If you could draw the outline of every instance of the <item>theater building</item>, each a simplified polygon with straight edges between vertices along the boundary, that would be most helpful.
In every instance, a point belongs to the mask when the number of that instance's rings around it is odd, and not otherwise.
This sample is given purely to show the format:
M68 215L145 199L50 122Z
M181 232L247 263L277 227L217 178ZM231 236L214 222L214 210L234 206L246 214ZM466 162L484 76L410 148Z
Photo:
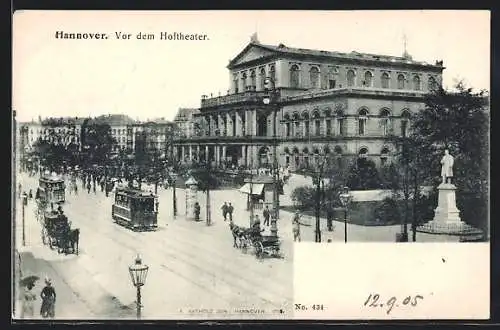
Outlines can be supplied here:
M312 167L322 156L334 154L340 162L366 156L379 165L390 160L394 148L389 141L390 136L407 134L412 114L423 108L425 94L442 83L443 62L438 60L433 64L413 60L406 52L400 57L353 52L348 53L287 47L282 44L275 46L261 44L254 36L251 41L227 66L230 86L227 95L214 97L202 96L199 112L194 115L195 134L188 139L176 140L178 158L186 162L202 159L229 166L240 165L251 167L261 167L272 162L273 143L277 144L278 161L281 166L289 165L291 169ZM271 93L265 90L264 82L267 77L274 82Z

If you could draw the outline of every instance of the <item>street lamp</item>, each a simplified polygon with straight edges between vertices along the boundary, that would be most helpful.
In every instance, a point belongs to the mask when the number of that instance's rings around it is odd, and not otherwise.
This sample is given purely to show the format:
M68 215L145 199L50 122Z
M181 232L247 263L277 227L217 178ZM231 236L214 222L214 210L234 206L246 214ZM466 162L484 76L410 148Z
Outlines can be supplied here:
M22 197L22 245L25 246L25 206L26 206L28 201L28 197L26 192L23 192Z
M317 178L316 179L316 215L315 242L321 243L321 240L320 215L321 203L321 184L323 180L323 173L324 165L326 160L324 157L320 157L319 159L318 157L318 169L319 169Z
M352 196L349 191L349 187L345 186L343 187L343 191L344 192L340 193L339 197L343 207L344 207L344 224L345 226L344 231L345 239L345 243L347 243L347 221L348 209L349 205L352 200Z
M141 293L140 289L145 283L149 267L147 265L143 265L141 259L139 255L137 255L134 265L129 266L129 271L131 279L133 284L137 290L137 319L141 319Z
M273 113L273 180L274 187L273 192L273 210L274 208L273 216L271 222L271 236L277 236L278 229L277 226L277 222L279 218L279 181L278 161L277 154L277 129L276 124L277 120L277 114L278 108L276 104L276 92L275 85L273 79L268 77L264 81L264 87L265 91L269 91L271 93L263 98L263 103L266 105L270 105L274 106Z
M177 205L176 192L176 188L177 174L173 172L173 168L171 174L171 175L173 186L173 214L175 218L177 215Z

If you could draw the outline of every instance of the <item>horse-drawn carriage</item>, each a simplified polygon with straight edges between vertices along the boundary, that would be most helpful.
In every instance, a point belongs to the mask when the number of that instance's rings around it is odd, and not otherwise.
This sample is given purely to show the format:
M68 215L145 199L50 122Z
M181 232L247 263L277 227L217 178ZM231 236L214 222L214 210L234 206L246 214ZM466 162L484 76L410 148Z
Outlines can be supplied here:
M63 253L68 254L70 250L78 255L79 235L79 229L71 229L71 225L66 216L62 212L54 211L47 211L44 215L44 221L42 231L42 240L44 244L49 246L51 249L56 248L58 249L58 253Z
M231 222L230 225L230 229L232 233L234 241L233 247L241 249L245 254L249 247L253 247L255 254L257 258L263 258L265 254L274 257L281 257L280 248L281 244L279 238L273 235L262 235L261 232L260 227L247 228L238 226Z

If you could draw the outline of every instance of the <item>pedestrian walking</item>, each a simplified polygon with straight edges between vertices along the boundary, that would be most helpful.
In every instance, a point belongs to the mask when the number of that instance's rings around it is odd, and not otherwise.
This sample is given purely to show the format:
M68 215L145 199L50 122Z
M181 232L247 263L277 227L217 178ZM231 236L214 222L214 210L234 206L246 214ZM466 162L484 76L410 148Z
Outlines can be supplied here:
M223 206L221 207L222 211L222 214L224 218L224 222L225 221L227 220L228 208L227 202L224 202Z
M28 196L30 200L33 198L33 193L31 188L29 191L29 195Z
M296 211L293 217L292 223L293 227L293 230L294 242L296 241L301 242L301 225L309 226L311 225L300 222L301 214L300 216L299 211Z
M229 217L231 222L233 221L233 216L234 208L231 203L229 203L228 210Z
M195 221L200 221L200 210L201 210L200 206L198 202L196 202L194 206Z
M91 184L89 180L87 183L87 188L88 194L90 194L91 186Z
M264 224L265 226L269 226L270 212L268 207L266 204L266 208L263 210Z
M329 206L328 206L326 211L327 221L327 230L329 231L333 231L333 209Z
M32 290L34 286L34 283L28 283L24 288L24 290L22 298L22 305L21 318L24 319L33 318L34 316L34 303L36 299L36 295L34 294Z
M45 281L46 285L42 290L40 296L42 300L42 303L40 311L40 315L44 318L55 318L55 310L56 294L55 290L52 286L51 279L46 277Z

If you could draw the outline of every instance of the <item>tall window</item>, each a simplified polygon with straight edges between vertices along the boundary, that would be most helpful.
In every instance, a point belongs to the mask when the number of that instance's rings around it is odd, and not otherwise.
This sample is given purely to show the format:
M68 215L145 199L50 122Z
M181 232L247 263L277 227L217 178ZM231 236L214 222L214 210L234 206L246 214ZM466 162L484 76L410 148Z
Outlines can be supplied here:
M332 120L328 119L325 121L326 125L326 135L329 136L330 136L332 132L331 127L331 121Z
M402 114L401 117L401 136L404 137L408 136L409 127L410 121L410 114L409 112L405 110Z
M415 75L413 79L414 90L421 90L421 84L419 76Z
M291 128L290 122L287 122L286 125L286 136L289 137L291 132L290 130Z
M328 84L329 89L334 89L336 85L336 81L333 79L329 79Z
M259 88L260 90L264 90L265 81L266 77L266 73L264 68L263 67L260 71L259 77L260 83Z
M342 115L337 118L338 124L338 133L339 135L344 136L346 135L345 123L345 119Z
M388 73L384 72L381 77L381 84L382 88L389 88L389 84L390 78Z
M292 66L290 69L290 86L293 88L298 88L299 86L299 67L296 65L292 65Z
M430 76L428 80L428 89L432 91L432 90L436 89L437 86L436 81L434 77Z
M256 74L255 70L251 70L251 75L250 73L251 81L251 87L254 88L256 87Z
M403 74L399 74L397 78L397 83L398 89L404 89L405 87L405 78Z
M310 134L309 126L310 124L309 120L305 120L307 121L304 121L304 125L305 135L307 138Z
M269 69L270 76L274 83L276 83L276 79L275 66L273 65L271 65Z
M242 84L242 91L243 93L246 89L247 83L247 76L246 72L243 72L241 76L243 77L241 78Z
M365 73L364 84L366 87L372 87L372 81L373 76L371 72L370 71L366 71Z
M315 88L316 89L320 88L319 69L316 67L312 67L310 70L310 74L311 88Z
M239 83L237 75L234 75L234 80L233 78L234 84L234 89L235 93L238 93L239 91Z
M354 85L355 78L355 74L353 70L349 70L346 75L347 81L347 86L349 87L353 87Z
M358 126L358 134L360 135L364 135L367 133L365 132L366 128L367 116L368 114L365 108L359 111Z
M381 132L383 136L385 136L389 135L390 131L390 126L389 112L387 109L383 109L380 114L380 122Z

